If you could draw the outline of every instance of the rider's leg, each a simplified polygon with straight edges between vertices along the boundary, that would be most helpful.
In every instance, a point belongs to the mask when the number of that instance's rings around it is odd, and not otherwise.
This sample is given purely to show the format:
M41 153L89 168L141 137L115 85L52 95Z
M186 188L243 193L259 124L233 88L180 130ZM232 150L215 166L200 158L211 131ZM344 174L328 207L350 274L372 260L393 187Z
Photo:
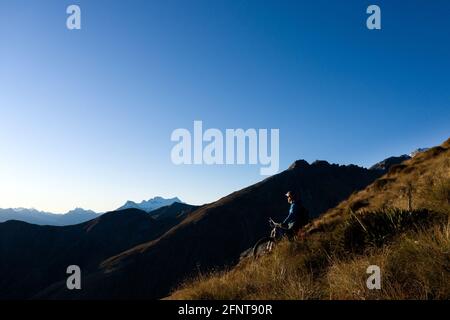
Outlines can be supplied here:
M289 240L291 241L296 239L297 234L299 230L299 228L298 227L294 225L294 226L286 231L286 234Z
M281 239L286 233L286 229L278 228L277 229L276 239Z

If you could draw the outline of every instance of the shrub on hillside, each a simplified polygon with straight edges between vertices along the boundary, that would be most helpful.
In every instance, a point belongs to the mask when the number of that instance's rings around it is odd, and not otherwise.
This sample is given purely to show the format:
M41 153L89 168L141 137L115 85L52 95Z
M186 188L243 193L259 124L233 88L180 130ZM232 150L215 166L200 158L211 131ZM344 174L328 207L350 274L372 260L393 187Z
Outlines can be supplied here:
M378 247L386 244L396 236L406 231L425 227L436 222L441 222L447 219L447 215L428 211L425 209L412 211L397 209L387 209L379 211L354 213L350 210L350 216L341 226L342 237L341 241L345 251L363 252L366 247Z
M328 295L331 299L439 299L450 300L450 226L443 224L438 224L429 228L414 232L410 232L399 238L390 245L370 252L366 255L358 255L349 260L343 260L335 259L327 273ZM366 285L367 276L366 267L375 264L381 268L381 290L369 290Z

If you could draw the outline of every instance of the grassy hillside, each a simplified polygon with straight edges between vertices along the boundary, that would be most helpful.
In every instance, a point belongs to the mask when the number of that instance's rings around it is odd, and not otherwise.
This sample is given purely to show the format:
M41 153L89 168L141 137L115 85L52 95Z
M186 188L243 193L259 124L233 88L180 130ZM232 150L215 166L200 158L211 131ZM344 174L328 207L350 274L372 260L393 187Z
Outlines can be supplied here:
M362 191L355 193L306 227L296 242L283 241L278 243L273 253L257 260L248 259L233 268L201 275L187 281L171 295L169 299L450 299L450 139L443 144L391 168L389 172ZM377 265L381 268L382 290L370 290L365 286L368 275L365 271L369 265Z

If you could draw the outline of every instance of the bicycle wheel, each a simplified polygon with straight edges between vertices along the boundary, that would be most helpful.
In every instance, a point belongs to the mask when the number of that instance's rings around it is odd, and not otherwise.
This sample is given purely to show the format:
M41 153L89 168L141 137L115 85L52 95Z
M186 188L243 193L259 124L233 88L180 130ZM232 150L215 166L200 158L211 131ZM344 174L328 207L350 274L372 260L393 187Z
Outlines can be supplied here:
M265 237L261 239L254 245L253 250L253 257L256 258L268 253L271 251L274 242L272 237Z

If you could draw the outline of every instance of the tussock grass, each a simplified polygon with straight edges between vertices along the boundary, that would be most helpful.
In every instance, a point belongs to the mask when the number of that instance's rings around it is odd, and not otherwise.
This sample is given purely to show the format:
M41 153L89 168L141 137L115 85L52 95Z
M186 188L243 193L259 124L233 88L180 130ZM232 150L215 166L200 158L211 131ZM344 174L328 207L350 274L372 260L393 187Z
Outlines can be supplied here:
M201 275L184 283L181 288L170 298L177 299L249 299L307 299L319 295L319 289L314 282L314 273L310 272L312 265L320 263L313 252L307 253L309 248L305 248L305 255L297 255L299 248L285 240L280 242L271 255L255 260L249 259L230 271L217 272L205 275Z
M358 213L350 212L350 217L345 221L340 229L343 229L342 234L342 246L345 252L353 252L362 253L366 248L379 247L385 245L400 234L410 230L417 230L436 223L447 221L447 214L431 212L424 209L411 211L396 209L384 209L384 210L373 212L362 212Z
M424 212L415 212L410 216L401 211L370 213L370 216L385 222L385 228L376 227L374 236L368 223L367 232L355 238L350 231L357 230L358 222L348 221L346 227L338 229L333 233L317 234L302 242L280 241L272 253L257 260L248 259L233 269L201 275L187 281L172 295L171 299L291 299L450 299L450 227L441 215L430 214L426 224L418 226L417 221L422 221ZM368 276L366 272L369 265L378 265L382 271L382 290L368 290L366 284ZM404 230L408 224L411 228L406 232L401 232L397 237L393 236L394 231ZM392 219L393 212L405 217ZM368 217L362 220L368 222ZM381 245L381 239L386 242Z
M327 274L329 297L333 299L394 299L398 300L411 299L450 299L450 237L449 226L439 224L430 228L407 234L391 245L364 256L356 256L347 261L335 260L329 269ZM369 290L366 286L367 274L366 269L370 265L379 265L382 271L382 290Z

